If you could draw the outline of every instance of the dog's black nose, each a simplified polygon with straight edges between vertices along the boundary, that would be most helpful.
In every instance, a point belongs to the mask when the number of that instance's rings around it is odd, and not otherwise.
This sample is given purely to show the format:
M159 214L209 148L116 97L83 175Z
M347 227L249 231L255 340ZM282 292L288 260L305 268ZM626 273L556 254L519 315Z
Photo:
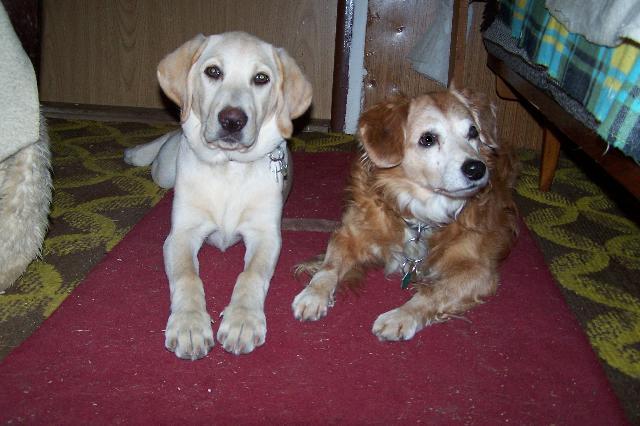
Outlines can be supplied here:
M470 179L475 181L481 179L485 174L486 170L486 166L483 162L476 160L468 160L463 163L461 168L464 175Z
M223 129L229 132L237 132L241 130L246 124L248 119L246 114L241 109L233 107L229 107L222 110L218 115L218 120Z

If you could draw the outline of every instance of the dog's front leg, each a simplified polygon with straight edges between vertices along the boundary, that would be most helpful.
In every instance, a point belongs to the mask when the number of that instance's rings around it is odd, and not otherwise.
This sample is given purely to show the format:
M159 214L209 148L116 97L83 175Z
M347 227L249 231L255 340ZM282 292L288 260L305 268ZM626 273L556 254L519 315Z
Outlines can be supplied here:
M202 239L194 236L190 232L173 228L164 245L164 253L165 267L170 286L171 302L171 311L165 331L165 347L175 353L179 358L195 360L206 356L214 342L210 316L207 312L203 286L202 282L198 275L198 265L197 254L202 243Z
M330 307L334 305L334 294L340 282L351 269L360 261L364 261L370 257L370 253L366 250L354 254L349 248L355 245L356 233L351 232L347 227L343 226L334 232L329 242L326 254L319 269L313 276L308 284L294 299L292 303L292 309L295 318L302 321L316 321L326 316Z
M397 308L380 315L374 323L372 331L380 340L387 340L394 341L411 339L414 335L424 327L437 322L444 321L461 314L481 302L484 298L494 294L498 283L498 275L495 270L496 266L476 265L475 267L461 268L454 271L449 271L443 275L436 275L434 282L428 285L419 285L418 290L409 301Z
M266 321L264 313L264 302L280 251L281 243L280 233L278 229L268 230L253 230L242 234L246 247L244 271L238 276L229 305L225 309L222 314L223 318L217 334L218 341L223 345L224 349L235 354L248 353L264 343L266 335Z

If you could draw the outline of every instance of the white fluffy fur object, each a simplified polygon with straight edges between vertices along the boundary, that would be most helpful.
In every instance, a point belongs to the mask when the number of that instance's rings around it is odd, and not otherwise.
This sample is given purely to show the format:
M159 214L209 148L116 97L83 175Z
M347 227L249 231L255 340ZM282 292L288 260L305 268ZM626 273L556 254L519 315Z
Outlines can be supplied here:
M34 69L14 31L5 10L0 3L0 88L0 155L0 293L10 286L24 272L31 261L39 255L48 224L48 215L51 198L50 153L45 119L40 115L37 84Z
M41 116L40 139L0 163L0 236L0 291L6 290L23 273L31 261L39 255L48 224L48 215L51 198L50 151L45 119Z

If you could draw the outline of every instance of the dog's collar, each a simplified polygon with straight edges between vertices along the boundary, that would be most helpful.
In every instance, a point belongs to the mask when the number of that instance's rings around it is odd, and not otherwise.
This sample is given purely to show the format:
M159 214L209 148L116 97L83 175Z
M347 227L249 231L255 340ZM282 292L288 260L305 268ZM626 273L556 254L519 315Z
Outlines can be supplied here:
M288 164L286 152L286 141L283 140L275 149L268 154L268 157L270 161L270 171L274 174L276 182L280 182L280 177L281 175L283 180L286 180L288 176Z
M412 220L401 217L407 228L408 228L418 236L420 236L423 232L427 230L436 228L441 226L433 223L428 223L417 220Z

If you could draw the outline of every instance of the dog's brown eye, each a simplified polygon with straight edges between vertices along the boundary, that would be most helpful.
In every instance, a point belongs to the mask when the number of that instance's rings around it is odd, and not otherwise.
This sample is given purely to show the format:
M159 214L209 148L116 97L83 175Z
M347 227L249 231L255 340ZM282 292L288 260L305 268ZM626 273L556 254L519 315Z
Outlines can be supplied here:
M254 78L254 83L257 85L262 85L267 84L270 80L269 76L267 74L263 73L258 73Z
M216 80L221 79L223 75L222 71L216 66L210 66L205 69L205 74L209 77Z
M469 138L467 139L474 139L478 137L479 136L477 128L473 125L471 126L470 126L467 137Z
M425 147L430 147L437 143L437 136L432 133L428 132L423 134L422 134L419 140L419 144Z

